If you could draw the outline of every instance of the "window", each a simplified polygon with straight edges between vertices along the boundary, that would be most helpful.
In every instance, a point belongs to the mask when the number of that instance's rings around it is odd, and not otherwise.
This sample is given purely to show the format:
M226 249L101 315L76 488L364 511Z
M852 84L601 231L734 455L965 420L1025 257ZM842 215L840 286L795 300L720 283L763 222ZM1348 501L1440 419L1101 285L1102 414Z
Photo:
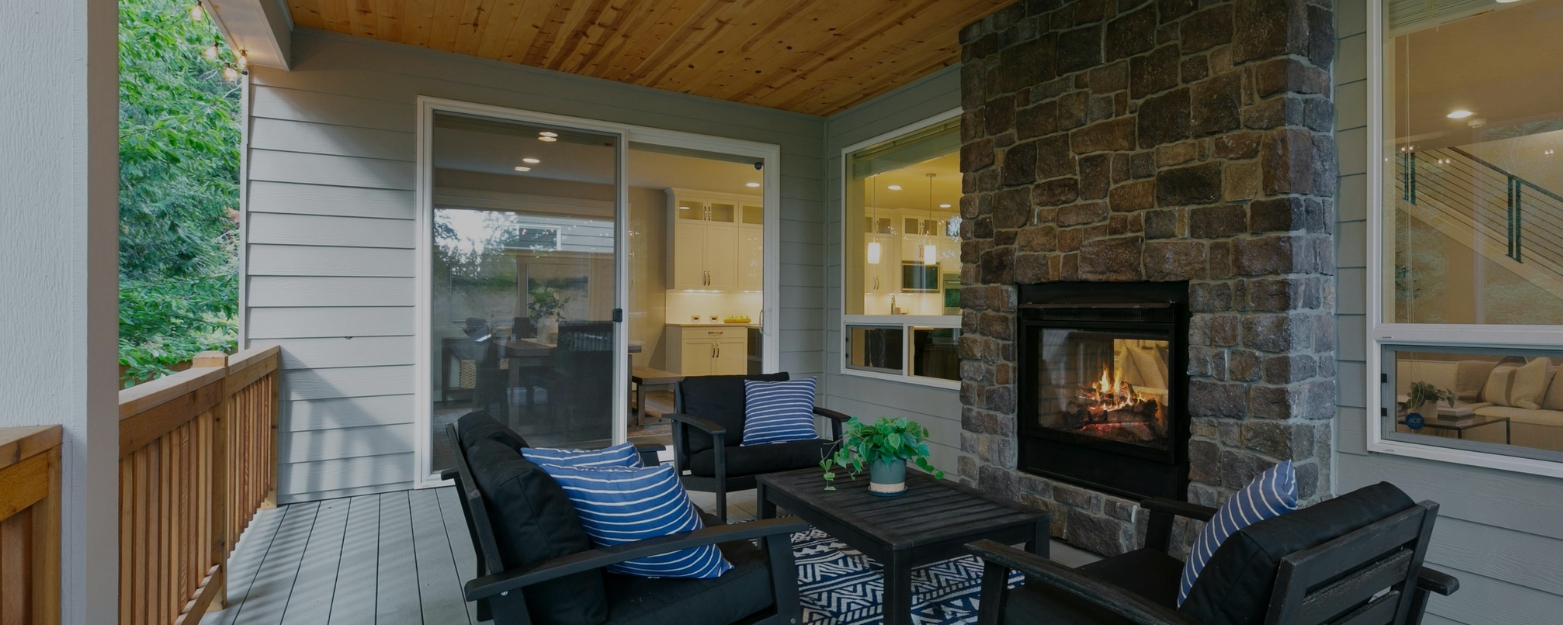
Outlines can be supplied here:
M843 303L843 363L846 373L951 387L958 385L959 369L955 348L960 326L961 220L958 207L962 191L958 110L844 150Z
M1370 227L1377 250L1369 314L1379 357L1369 370L1381 382L1372 393L1379 410L1370 434L1370 449L1563 476L1563 383L1554 379L1563 360L1563 168L1558 167L1563 141L1563 49L1552 26L1563 0L1505 4L1410 0L1384 0L1376 34L1381 45L1374 89L1383 114L1375 123L1380 137L1376 210Z

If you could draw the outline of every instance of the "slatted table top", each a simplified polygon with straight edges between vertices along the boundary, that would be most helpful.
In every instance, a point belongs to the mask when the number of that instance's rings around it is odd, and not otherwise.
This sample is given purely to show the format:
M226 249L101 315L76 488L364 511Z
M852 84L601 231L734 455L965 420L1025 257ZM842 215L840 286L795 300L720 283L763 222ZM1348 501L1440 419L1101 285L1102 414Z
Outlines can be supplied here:
M808 521L816 513L857 529L872 539L894 550L910 549L960 536L981 535L1016 526L1034 526L1050 516L1047 512L994 498L974 489L912 470L906 472L907 493L898 497L881 497L870 494L867 472L852 480L839 470L835 491L827 491L819 467L758 476L757 480L764 485L767 498ZM807 511L795 509L799 505L812 509Z

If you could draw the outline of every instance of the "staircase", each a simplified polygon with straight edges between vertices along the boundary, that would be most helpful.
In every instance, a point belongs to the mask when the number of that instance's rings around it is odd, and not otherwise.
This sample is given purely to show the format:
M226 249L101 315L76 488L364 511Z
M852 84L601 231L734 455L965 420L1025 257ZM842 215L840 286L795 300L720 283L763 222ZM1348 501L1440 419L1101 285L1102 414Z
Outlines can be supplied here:
M1487 259L1552 293L1563 294L1563 197L1456 147L1404 152L1396 156L1397 208L1469 247Z

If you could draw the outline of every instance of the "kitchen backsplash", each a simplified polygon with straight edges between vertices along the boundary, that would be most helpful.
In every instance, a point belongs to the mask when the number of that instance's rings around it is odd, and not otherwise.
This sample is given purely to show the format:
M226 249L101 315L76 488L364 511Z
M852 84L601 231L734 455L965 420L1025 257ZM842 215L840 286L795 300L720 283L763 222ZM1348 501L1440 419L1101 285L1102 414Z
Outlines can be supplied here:
M718 322L727 317L747 316L756 324L760 323L760 317L763 304L763 293L755 292L707 292L667 291L666 316L666 324L685 324L694 322L691 317L698 314L701 323L710 323L712 315L716 316Z

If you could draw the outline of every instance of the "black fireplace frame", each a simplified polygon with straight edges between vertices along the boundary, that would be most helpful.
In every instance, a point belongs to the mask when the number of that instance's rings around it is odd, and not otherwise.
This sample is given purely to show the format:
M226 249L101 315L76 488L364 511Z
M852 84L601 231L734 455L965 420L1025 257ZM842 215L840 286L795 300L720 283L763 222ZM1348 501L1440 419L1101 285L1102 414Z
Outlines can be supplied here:
M1188 282L1073 282L1019 285L1019 311L1017 315L1018 401L1018 468L1024 472L1068 482L1129 499L1161 497L1185 501L1189 481L1188 452L1190 421L1187 407L1189 323ZM1147 332L1165 336L1168 341L1169 401L1169 449L1165 450L1049 428L1036 422L1040 385L1035 382L1040 366L1037 334L1047 328Z

